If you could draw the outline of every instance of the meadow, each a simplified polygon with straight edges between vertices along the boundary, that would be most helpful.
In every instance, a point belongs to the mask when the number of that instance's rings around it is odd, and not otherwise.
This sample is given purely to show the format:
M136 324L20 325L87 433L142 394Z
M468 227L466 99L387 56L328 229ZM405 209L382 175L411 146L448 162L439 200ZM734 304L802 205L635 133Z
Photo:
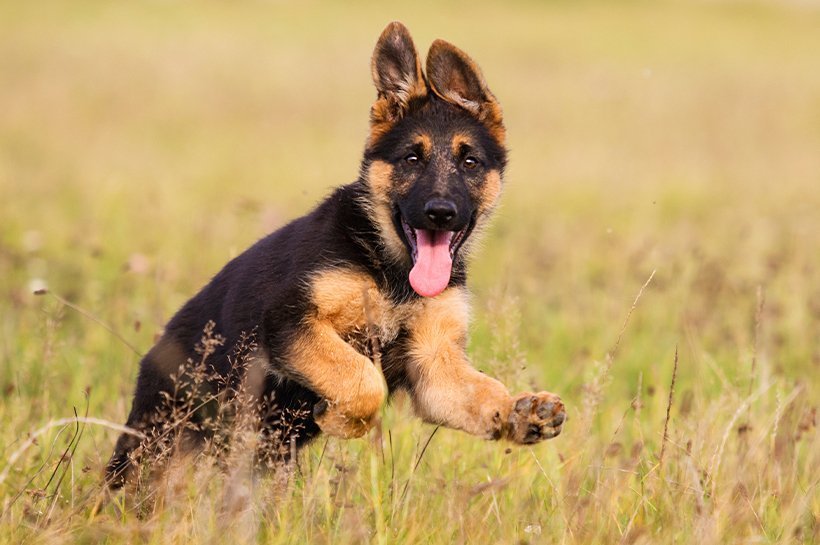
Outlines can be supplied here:
M820 443L816 425L820 369L820 10L813 2L411 2L74 2L0 2L0 543L470 543L699 543L820 543ZM101 490L101 473L129 406L138 362L172 314L227 261L262 236L308 210L333 187L356 179L373 95L369 66L372 46L391 19L407 24L422 54L436 37L453 42L476 59L504 109L511 153L503 203L470 267L474 314L469 350L475 364L516 390L536 388L561 393L570 415L562 436L530 448L487 442L418 421L401 395L384 409L380 425L365 438L346 442L322 437L302 453L290 476L279 473L252 481L241 464L229 471L199 459L170 477L147 508Z

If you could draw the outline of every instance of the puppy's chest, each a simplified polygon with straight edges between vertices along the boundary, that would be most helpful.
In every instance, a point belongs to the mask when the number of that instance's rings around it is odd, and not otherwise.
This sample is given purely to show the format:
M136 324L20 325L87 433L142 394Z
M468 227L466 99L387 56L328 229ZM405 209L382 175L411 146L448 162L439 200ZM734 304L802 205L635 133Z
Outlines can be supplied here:
M343 321L336 324L337 330L341 337L357 351L369 357L373 356L392 343L404 332L408 332L417 314L422 309L421 305L409 303L396 305L387 299L382 297L375 298L372 293L370 298L366 297L360 302L351 302L352 306L360 303L359 308L351 309L351 314L355 315L357 319L350 321Z
M419 313L423 312L423 305L418 302L397 304L379 290L372 278L362 273L346 271L333 271L322 274L313 281L312 297L317 313L317 318L330 324L333 328L346 342L365 355L372 356L378 349L391 343L397 339L403 330L408 330Z
M357 351L371 358L395 341L408 325L400 311L360 323L345 331L340 331L340 336Z

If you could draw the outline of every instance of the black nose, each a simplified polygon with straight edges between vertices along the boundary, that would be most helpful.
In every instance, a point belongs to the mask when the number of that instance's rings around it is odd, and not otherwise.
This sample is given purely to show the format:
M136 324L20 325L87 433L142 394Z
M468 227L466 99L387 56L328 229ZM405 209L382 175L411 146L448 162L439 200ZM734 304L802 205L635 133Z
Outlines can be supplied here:
M457 210L455 203L451 201L443 199L432 199L425 204L424 211L425 215L438 227L444 227L456 216Z

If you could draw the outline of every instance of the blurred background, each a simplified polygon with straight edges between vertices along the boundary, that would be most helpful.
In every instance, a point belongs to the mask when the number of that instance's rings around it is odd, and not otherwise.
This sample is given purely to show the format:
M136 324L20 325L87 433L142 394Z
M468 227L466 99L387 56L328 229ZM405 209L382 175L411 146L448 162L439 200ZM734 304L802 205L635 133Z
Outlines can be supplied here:
M562 394L570 407L601 406L590 426L609 434L636 393L646 395L647 425L656 429L662 417L671 370L676 344L680 352L678 391L689 403L678 427L681 442L707 424L683 418L717 406L724 409L760 385L800 386L809 400L820 393L820 3L799 1L459 2L106 2L0 2L0 415L9 451L29 429L87 404L92 414L121 423L127 414L138 357L111 333L53 296L72 302L145 352L170 316L226 262L257 239L315 206L332 187L356 180L374 94L369 65L374 42L389 20L407 24L423 57L436 37L453 42L474 57L504 109L511 153L503 204L472 265L475 323L470 348L477 366L522 389L537 385ZM97 431L85 449L86 465L98 470L114 439ZM605 390L599 390L601 361L612 363ZM635 295L655 270L625 329ZM646 431L646 442L658 442L657 432ZM32 291L47 287L51 293L37 298Z
M80 2L2 3L0 42L0 288L3 292L2 353L6 363L19 359L20 342L43 326L42 301L30 297L39 282L121 329L143 324L128 335L144 350L172 313L229 259L266 233L308 210L335 186L355 180L367 130L368 110L374 96L368 65L375 40L389 20L402 20L411 30L422 56L433 39L442 37L464 48L482 67L505 112L511 157L503 206L472 271L478 306L517 297L525 350L561 367L558 382L570 381L563 364L606 351L638 286L657 268L655 314L643 311L649 341L667 352L684 329L747 350L758 284L767 288L770 312L787 312L769 324L773 340L790 341L779 363L817 370L820 302L820 9L800 3L670 2L576 2L359 4L254 2L245 4L156 2L136 3ZM59 335L99 336L96 358L83 349L69 357L90 358L87 380L112 371L126 392L135 366L117 343L75 314L68 315ZM3 365L2 380L36 371Z

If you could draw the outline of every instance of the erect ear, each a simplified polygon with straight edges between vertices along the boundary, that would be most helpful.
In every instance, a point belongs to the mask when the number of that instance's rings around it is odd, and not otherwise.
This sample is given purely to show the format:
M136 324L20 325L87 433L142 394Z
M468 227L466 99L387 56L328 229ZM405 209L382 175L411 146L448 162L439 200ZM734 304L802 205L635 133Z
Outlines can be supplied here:
M411 99L425 96L427 92L426 85L418 55L411 37L406 27L398 22L392 22L383 31L377 43L373 54L371 66L374 83L378 92L378 97L371 111L371 141L387 131L391 125L400 119L406 112Z
M487 86L479 67L468 55L453 45L443 40L437 40L431 45L426 62L426 72L433 92L443 99L463 108L471 113L480 121L485 124L502 144L504 139L503 117L499 103Z

